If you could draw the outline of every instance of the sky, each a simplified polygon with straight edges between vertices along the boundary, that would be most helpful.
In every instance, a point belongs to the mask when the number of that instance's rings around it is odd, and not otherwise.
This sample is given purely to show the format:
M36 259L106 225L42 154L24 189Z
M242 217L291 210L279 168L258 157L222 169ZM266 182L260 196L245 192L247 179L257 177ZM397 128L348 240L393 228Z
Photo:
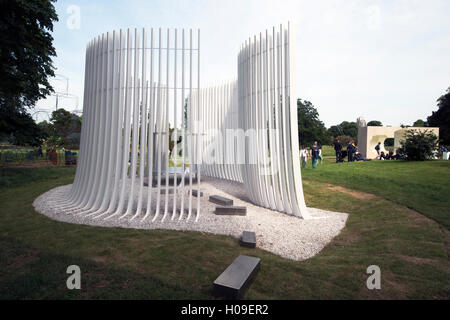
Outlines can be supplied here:
M296 77L295 92L297 97L311 101L318 111L320 118L327 127L346 121L355 121L360 115L367 120L379 120L385 125L411 124L418 119L424 119L437 109L436 101L450 85L450 0L315 0L161 0L59 0L55 5L60 20L54 25L53 35L57 56L54 60L57 77L51 81L57 91L64 92L68 83L68 93L79 98L59 98L58 106L70 110L82 110L83 97L85 52L87 43L95 37L108 31L131 28L201 28L201 86L237 77L237 54L242 43L248 38L273 27L289 22L294 25L295 37ZM35 110L54 111L56 102L54 96L38 102ZM38 121L48 118L45 112L37 113Z

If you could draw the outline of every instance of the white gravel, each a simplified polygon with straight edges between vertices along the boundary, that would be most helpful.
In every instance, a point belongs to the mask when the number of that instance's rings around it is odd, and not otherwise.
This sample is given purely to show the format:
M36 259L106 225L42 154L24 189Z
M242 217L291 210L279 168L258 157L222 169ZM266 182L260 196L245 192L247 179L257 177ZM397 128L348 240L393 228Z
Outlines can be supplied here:
M144 196L144 204L143 213L131 222L131 215L123 219L119 219L119 215L107 220L103 218L95 219L95 214L87 217L83 211L69 210L61 205L70 191L71 185L66 185L52 189L36 198L33 205L38 212L58 221L96 226L111 227L120 227L142 229L155 229L188 230L218 234L228 235L239 238L243 231L252 231L256 233L257 247L292 260L305 260L317 254L342 230L348 218L348 214L312 208L308 208L311 218L306 220L300 218L257 206L249 202L242 184L235 182L207 177L203 177L201 185L201 190L204 194L201 200L201 209L199 219L195 223L195 210L190 221L186 221L186 212L180 221L178 211L175 219L171 221L173 199L173 195L169 194L169 204L168 217L162 222L161 218L164 211L164 191L161 197L162 212L153 223L151 215L143 222L142 218L145 212L146 196ZM234 200L234 205L247 206L247 216L223 216L214 214L215 204L208 201L209 196L215 194L220 195ZM156 191L153 190L153 208L156 201ZM186 189L185 207L187 207L188 193ZM177 209L182 198L178 196ZM198 198L193 197L194 208ZM144 187L144 195L147 195L147 187ZM134 198L137 199L137 191Z

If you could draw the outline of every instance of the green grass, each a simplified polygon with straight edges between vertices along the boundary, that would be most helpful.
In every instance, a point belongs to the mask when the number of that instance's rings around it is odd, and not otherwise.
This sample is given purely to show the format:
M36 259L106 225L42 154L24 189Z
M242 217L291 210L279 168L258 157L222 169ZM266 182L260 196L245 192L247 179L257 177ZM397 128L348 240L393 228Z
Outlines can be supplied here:
M375 160L366 162L338 163L331 161L324 161L315 170L309 162L306 168L302 170L302 176L308 180L325 182L375 194L392 201L414 209L437 221L449 230L450 226L450 161L441 160L416 162L394 161L380 161ZM389 210L388 206L385 210Z
M242 248L234 238L194 232L185 232L94 227L57 222L33 211L32 202L37 196L54 187L72 182L74 170L64 168L0 169L0 299L130 299L134 298L175 299L187 298L198 299L212 299L212 282L240 253L262 258L261 270L245 297L252 299L394 299L406 298L448 299L450 295L448 254L444 242L449 240L449 233L435 222L401 204L379 197L376 201L360 199L343 192L330 189L328 184L319 180L321 170L327 170L325 164L314 172L303 170L305 195L308 206L350 213L345 229L317 256L302 262L291 261L262 250ZM382 289L371 291L366 288L366 268L373 264L379 265L382 273ZM82 290L68 290L65 285L67 277L66 268L72 264L80 265ZM448 169L439 166L441 172Z
M335 151L333 146L325 145L323 146L322 147L322 156L326 157L331 156L335 156Z

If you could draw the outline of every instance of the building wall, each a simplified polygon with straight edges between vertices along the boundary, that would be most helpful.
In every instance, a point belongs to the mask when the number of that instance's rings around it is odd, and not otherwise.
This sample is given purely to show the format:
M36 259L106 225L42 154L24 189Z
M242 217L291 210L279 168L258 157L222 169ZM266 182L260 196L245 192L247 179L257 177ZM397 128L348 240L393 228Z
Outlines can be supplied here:
M386 149L384 147L384 143L387 138L394 138L394 149L395 151L400 147L401 141L405 139L405 134L407 130L415 130L421 132L426 130L431 131L439 137L439 128L435 127L410 127L406 128L398 127L387 127L369 126L363 127L359 126L358 129L358 150L365 158L372 159L376 158L378 154L375 149L378 142L381 142L381 146L380 151L386 152Z

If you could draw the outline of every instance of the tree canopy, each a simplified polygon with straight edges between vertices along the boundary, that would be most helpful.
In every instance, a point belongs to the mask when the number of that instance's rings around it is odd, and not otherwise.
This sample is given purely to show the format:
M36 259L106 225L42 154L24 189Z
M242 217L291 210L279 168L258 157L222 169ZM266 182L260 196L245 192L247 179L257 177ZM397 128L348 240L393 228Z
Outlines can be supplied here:
M419 119L415 121L412 126L415 127L423 127L427 126L427 124L424 120L420 119Z
M356 141L357 140L358 130L357 124L358 123L354 122L343 121L343 122L337 125L331 126L328 130L328 135L334 138L343 136L347 136Z
M373 121L369 121L367 124L367 126L383 126L381 121L375 120L371 120Z
M428 126L433 127L439 127L440 129L439 136L440 134L440 140L446 145L450 145L450 86L446 91L446 93L440 97L437 101L438 110L432 112L432 115L427 118Z
M318 141L319 144L325 144L329 143L329 137L326 128L324 124L319 118L319 114L317 110L310 101L299 99L297 100L298 122L298 127L299 141L300 145L312 145L313 141Z
M40 122L39 126L45 133L46 139L46 143L48 147L52 147L65 146L71 148L78 147L80 142L81 122L81 117L62 108L52 112L50 119L49 118L50 122L44 121Z
M52 63L52 57L57 56L52 41L53 23L58 20L53 4L54 0L11 0L5 1L1 0L0 5L0 132L0 137L8 139L16 143L33 145L37 141L32 137L38 133L39 128L34 122L27 109L34 106L39 99L44 98L54 90L47 79L54 76L54 67Z

